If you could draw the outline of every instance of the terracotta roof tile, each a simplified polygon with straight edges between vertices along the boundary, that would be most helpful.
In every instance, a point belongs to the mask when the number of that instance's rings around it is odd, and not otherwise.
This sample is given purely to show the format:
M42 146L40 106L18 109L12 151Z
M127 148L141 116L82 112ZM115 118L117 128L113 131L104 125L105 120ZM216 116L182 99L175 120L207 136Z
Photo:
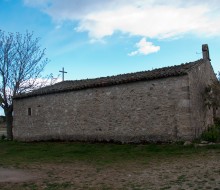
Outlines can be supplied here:
M201 59L194 62L186 63L184 64L167 67L152 70L133 73L124 74L113 76L104 77L92 79L79 80L71 81L65 81L57 83L53 85L44 87L37 90L32 91L32 92L19 95L15 96L14 99L18 99L23 98L37 96L41 95L57 93L70 91L74 91L83 89L101 87L122 84L129 83L139 81L153 80L157 79L170 77L177 76L186 75L190 69L199 64L203 63L203 59Z

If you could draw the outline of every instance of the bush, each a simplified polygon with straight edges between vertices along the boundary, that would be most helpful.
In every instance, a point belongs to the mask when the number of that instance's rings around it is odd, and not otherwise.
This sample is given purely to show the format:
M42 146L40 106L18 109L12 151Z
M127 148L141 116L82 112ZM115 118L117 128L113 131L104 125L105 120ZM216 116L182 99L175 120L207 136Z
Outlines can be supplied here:
M1 140L5 140L6 138L7 137L3 134L1 137Z
M220 142L220 125L218 124L213 125L212 127L208 128L208 130L203 132L201 136L201 140L203 140L211 142Z
M218 125L216 126L220 128L220 118L219 117L215 117L217 118L214 118L214 121L215 125Z

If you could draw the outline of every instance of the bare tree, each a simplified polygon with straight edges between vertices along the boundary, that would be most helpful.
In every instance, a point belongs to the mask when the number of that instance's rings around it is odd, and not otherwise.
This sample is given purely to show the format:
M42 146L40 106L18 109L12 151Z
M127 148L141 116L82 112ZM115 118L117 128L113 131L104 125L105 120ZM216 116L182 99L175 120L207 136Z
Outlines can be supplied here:
M32 91L34 89L43 85L39 79L42 78L41 74L44 68L48 62L48 58L44 58L45 54L45 49L41 50L39 43L39 38L34 38L32 33L28 32L28 30L25 34L15 33L11 33L5 34L5 32L0 30L0 92L0 105L3 109L6 117L7 133L8 139L12 140L13 138L12 128L13 116L13 102L12 100L13 96L23 93Z

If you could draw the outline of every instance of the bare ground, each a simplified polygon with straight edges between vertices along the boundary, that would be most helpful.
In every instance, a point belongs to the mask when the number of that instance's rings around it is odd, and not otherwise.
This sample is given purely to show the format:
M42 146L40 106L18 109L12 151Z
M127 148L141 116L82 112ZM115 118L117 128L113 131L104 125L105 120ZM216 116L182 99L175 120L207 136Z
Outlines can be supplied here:
M32 173L29 171L14 169L4 168L0 168L0 183L6 182L17 183L33 180L35 180L39 178L39 176L38 176L33 173Z
M0 189L14 190L27 189L39 190L64 189L143 189L171 189L175 190L180 189L194 189L192 190L209 189L220 190L220 151L210 151L209 154L203 154L187 156L188 157L181 156L174 158L156 159L152 161L130 162L123 163L106 166L83 163L84 162L72 163L46 164L33 164L26 166L19 166L23 170L11 169L0 169ZM10 175L15 177L10 177Z

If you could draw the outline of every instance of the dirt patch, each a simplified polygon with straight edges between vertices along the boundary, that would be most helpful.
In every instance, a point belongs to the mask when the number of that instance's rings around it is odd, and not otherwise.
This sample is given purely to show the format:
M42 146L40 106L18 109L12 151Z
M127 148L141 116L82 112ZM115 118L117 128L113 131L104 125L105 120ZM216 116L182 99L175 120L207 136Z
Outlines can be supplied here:
M210 156L190 158L164 159L163 161L156 160L149 163L127 163L104 167L100 166L93 167L95 166L80 164L60 164L55 166L53 165L44 165L44 170L50 173L50 181L56 181L58 183L68 182L74 185L75 189L174 189L172 190L181 189L220 189L220 155Z
M39 176L29 171L14 169L0 168L0 183L7 182L15 183L22 182L31 181L35 180L39 178Z

